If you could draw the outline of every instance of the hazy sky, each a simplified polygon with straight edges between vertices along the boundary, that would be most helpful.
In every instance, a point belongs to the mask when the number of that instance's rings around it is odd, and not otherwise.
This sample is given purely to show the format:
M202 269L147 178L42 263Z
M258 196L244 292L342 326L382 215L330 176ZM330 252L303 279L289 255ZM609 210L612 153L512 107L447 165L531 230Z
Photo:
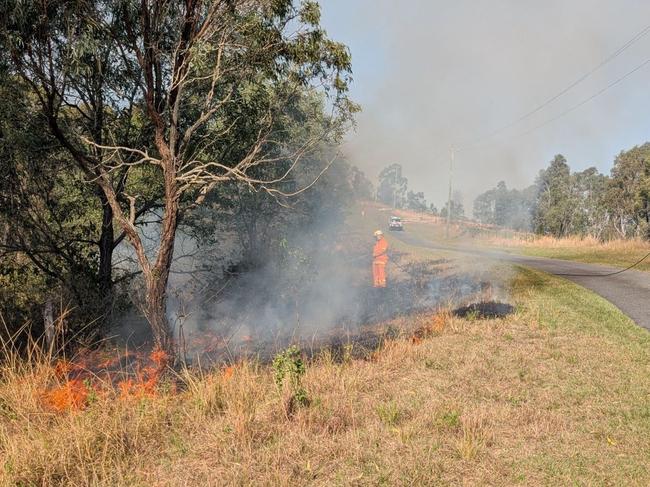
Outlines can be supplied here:
M438 207L446 199L450 144L461 145L486 135L527 113L588 72L650 24L650 3L646 0L364 0L321 0L323 23L331 37L348 45L352 51L354 76L353 98L363 106L356 133L350 134L344 152L374 180L381 168L396 161L402 164L411 188L423 191ZM594 166L608 174L616 153L650 139L650 64L575 111L527 135L521 135L594 94L650 58L650 31L616 58L546 108L477 147L457 152L454 187L463 193L467 205L479 193L504 179L512 188L530 184L539 170L557 153L565 155L574 170Z

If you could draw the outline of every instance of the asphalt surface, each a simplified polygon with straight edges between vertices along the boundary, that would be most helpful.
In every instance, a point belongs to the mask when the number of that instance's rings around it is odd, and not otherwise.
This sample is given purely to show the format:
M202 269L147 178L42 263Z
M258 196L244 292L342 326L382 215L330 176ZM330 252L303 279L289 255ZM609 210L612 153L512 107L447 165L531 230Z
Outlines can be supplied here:
M409 245L435 250L442 250L474 254L500 261L507 262L528 267L565 278L593 291L609 301L616 306L640 326L650 330L650 272L637 271L632 269L616 275L608 276L602 275L622 270L620 268L562 260L519 255L498 251L466 246L453 246L439 245L407 232L391 234Z

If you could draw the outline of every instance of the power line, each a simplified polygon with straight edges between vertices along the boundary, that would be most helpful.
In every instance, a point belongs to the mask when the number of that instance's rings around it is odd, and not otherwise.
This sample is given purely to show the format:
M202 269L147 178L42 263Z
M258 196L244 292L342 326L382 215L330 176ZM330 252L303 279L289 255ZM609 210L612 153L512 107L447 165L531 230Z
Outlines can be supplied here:
M460 150L473 147L485 140L493 137L533 115L552 103L610 62L648 33L650 29L650 25L639 32L627 42L593 68L562 90L544 102L518 118L494 131L477 139L472 143L463 145ZM649 64L649 58L630 71L618 78L587 98L565 110L558 115L516 136L518 138L529 134L561 118L583 106L623 81ZM650 251L640 259L627 267L617 271L601 274L558 273L554 275L569 277L610 277L626 272L638 266L650 257ZM447 238L449 238L449 218L451 211L451 166L454 156L454 150L452 147L450 169L450 185L449 189L450 195L448 201Z
M478 145L485 140L493 137L531 116L555 101L600 69L613 60L635 43L650 32L650 25L648 25L615 51L593 68L562 90L538 106L511 122L488 134L475 140L474 142L455 147L454 151L458 151L474 147ZM523 137L563 117L586 104L601 95L650 63L650 59L648 59L621 77L610 83L602 89L556 116L547 120L531 129L517 135L513 138ZM441 152L432 159L440 161Z
M570 277L608 277L620 274L632 269L639 265L649 257L650 257L650 253L647 253L646 255L634 263L623 269L617 271L601 274L596 274L562 273L552 273L557 276Z
M558 99L616 58L626 50L650 32L650 25L648 25L615 51L586 73L581 76L565 88L542 103L516 119L485 135L476 139L473 143L465 144L462 148L469 148L477 145L485 140L493 137L499 134L535 114ZM637 68L633 72L639 69L644 66ZM600 94L599 92L594 98Z
M561 118L591 101L604 93L650 63L650 59L648 59L624 75L609 84L597 92L573 106L565 110L558 115L514 137L521 137L529 134Z

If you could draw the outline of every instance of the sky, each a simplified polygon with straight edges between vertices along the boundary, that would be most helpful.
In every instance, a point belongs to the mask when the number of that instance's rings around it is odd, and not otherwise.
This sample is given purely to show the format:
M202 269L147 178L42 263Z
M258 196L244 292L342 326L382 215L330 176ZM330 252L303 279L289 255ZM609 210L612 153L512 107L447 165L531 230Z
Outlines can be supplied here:
M539 171L557 154L563 154L574 171L594 166L608 174L618 152L650 140L650 62L597 97L556 120L536 128L591 97L650 58L650 29L619 55L542 110L491 137L485 137L544 103L600 64L650 25L650 3L646 0L408 0L321 0L322 23L331 38L346 44L352 53L353 73L352 98L362 106L355 131L349 134L342 152L375 182L380 169L395 162L401 164L412 190L425 192L426 198L440 208L447 196L450 146L457 146L453 174L454 192L459 190L469 211L474 197L503 180L511 187L521 188L531 184Z

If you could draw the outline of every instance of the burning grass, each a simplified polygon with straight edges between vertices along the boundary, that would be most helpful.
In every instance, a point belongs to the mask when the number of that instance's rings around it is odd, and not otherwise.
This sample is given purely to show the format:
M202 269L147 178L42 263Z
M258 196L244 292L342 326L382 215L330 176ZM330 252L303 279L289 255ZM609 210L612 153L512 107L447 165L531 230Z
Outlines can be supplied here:
M338 357L346 347L352 347L357 358L371 352L388 338L394 338L394 333L382 325L401 316L435 312L439 309L492 299L494 293L505 295L502 284L489 282L491 272L461 271L455 261L426 258L415 260L395 252L389 278L389 286L384 289L376 289L357 283L347 282L346 292L350 295L350 299L334 302L340 306L333 312L328 309L323 317L300 313L298 307L280 305L274 300L269 301L267 296L254 296L247 300L241 299L240 306L220 308L223 314L205 316L190 332L181 334L180 347L185 363L206 366L237 360L244 357L264 363L270 362L276 354L291 344L298 344L310 357L318 354L324 349L332 349ZM273 314L260 313L259 309L273 309ZM325 301L328 296L326 292L318 301ZM231 300L225 295L226 302ZM236 282L230 292L236 288Z
M287 414L284 392L276 384L272 368L247 361L208 372L185 370L178 372L179 390L158 387L155 395L145 394L122 401L117 394L99 394L82 409L54 410L43 401L42 391L76 368L70 364L50 365L37 359L27 363L11 356L0 371L0 484L7 485L248 485L415 485L430 484L513 485L568 484L647 485L650 480L648 464L650 437L647 389L650 366L650 338L603 300L569 283L524 270L514 281L517 311L501 319L470 320L447 312L414 314L385 324L395 330L412 330L383 341L369 361L348 355L338 361L326 350L308 362L300 383L310 403Z
M100 399L121 400L155 396L159 388L163 386L162 379L169 361L168 355L163 351L155 350L147 354L143 353L100 350L92 351L82 350L71 360L65 359L51 360L47 353L40 350L37 344L32 344L29 353L30 359L24 360L23 355L14 352L9 344L5 344L4 357L5 367L3 371L4 376L34 377L38 376L40 385L37 396L43 409L55 413L60 413L71 410L83 410ZM164 383L165 387L173 389L174 383ZM24 362L33 366L27 368L23 365L15 366Z

